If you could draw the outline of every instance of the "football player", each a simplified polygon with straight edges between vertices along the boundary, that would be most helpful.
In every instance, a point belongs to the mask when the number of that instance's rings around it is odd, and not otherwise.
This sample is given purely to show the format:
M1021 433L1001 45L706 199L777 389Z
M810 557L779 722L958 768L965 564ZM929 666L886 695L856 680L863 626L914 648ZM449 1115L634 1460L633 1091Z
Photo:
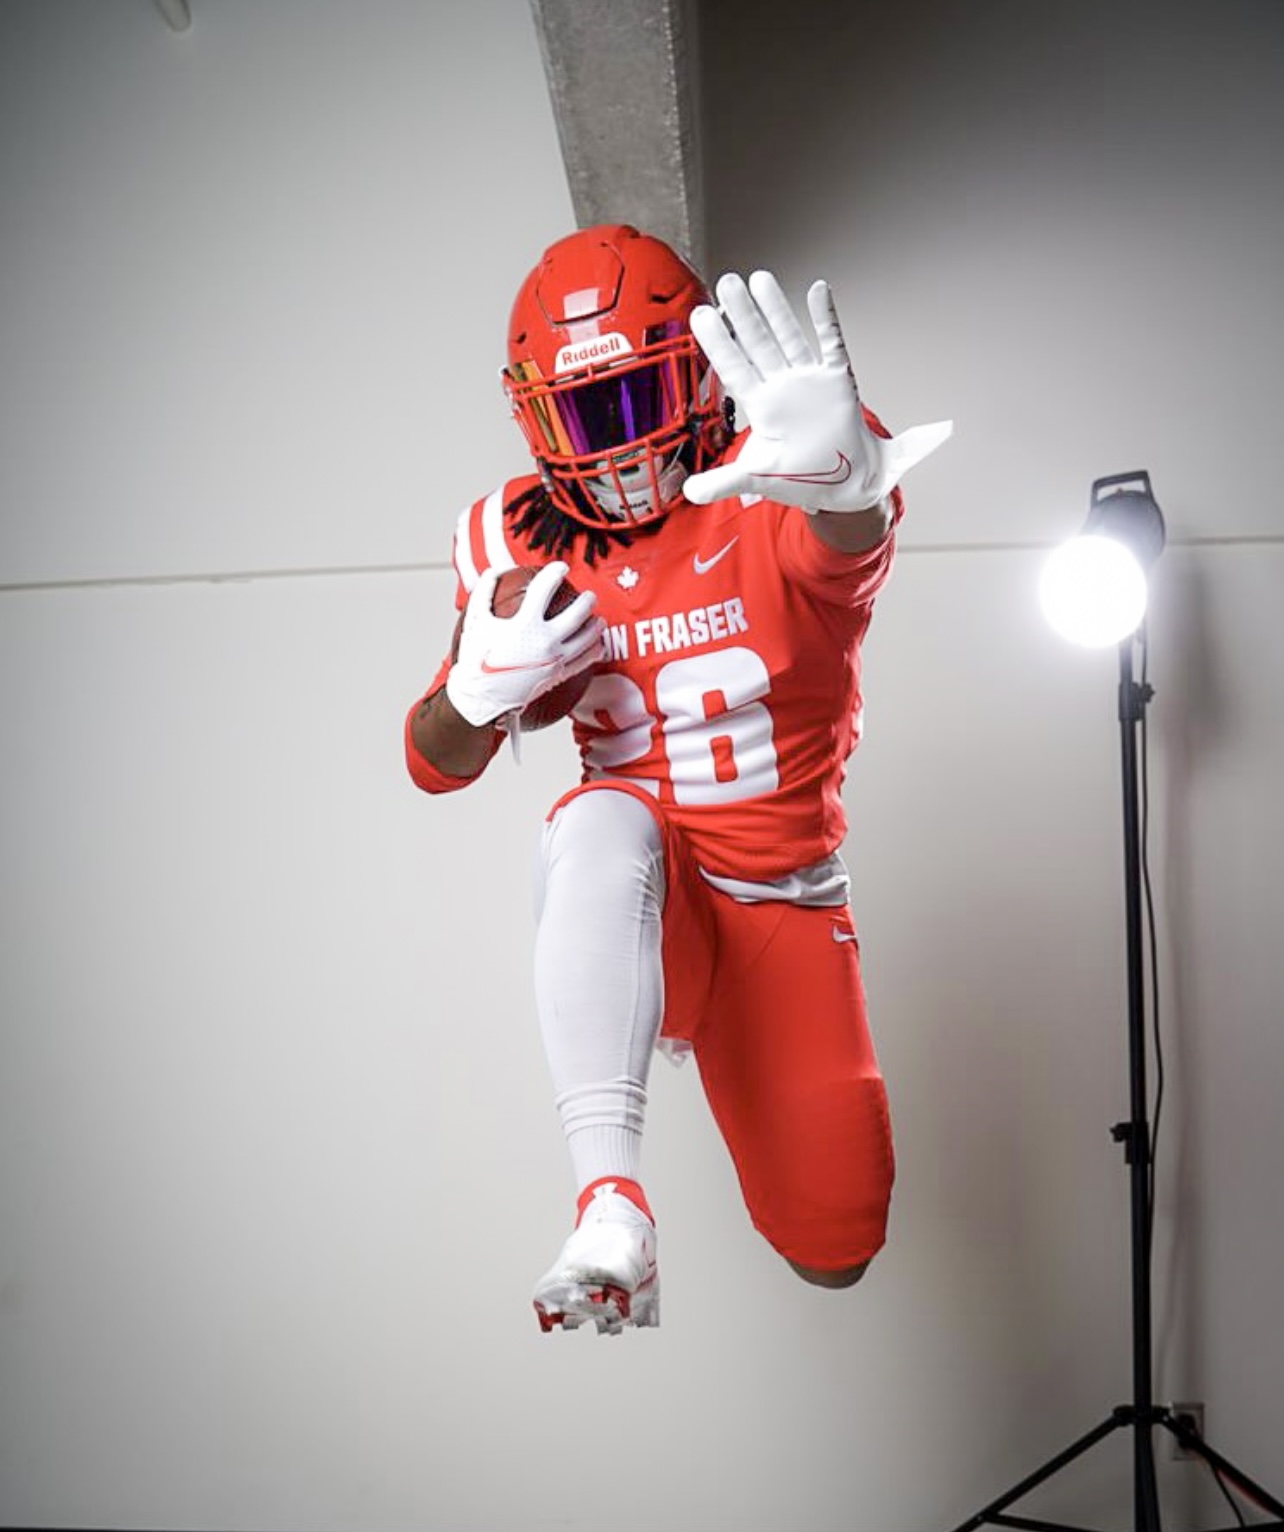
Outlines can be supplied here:
M828 284L815 282L807 294L810 334L769 272L723 276L714 295L670 247L628 225L589 227L549 247L519 291L512 311L504 386L536 468L470 505L458 519L453 554L463 619L458 643L406 720L407 765L415 782L431 794L460 789L480 774L530 702L584 669L592 676L571 717L583 776L547 813L539 856L534 986L542 1035L579 1195L574 1229L533 1293L541 1327L655 1325L659 1315L655 1222L641 1183L641 1151L652 1050L692 1053L755 1227L806 1281L837 1289L858 1281L885 1238L894 1162L886 1094L867 1023L842 843L844 766L861 733L860 646L893 556L902 475L950 435L948 421L891 437L861 403ZM517 565L541 566L514 615L498 618L490 605L498 575ZM555 615L548 606L564 578L581 594Z

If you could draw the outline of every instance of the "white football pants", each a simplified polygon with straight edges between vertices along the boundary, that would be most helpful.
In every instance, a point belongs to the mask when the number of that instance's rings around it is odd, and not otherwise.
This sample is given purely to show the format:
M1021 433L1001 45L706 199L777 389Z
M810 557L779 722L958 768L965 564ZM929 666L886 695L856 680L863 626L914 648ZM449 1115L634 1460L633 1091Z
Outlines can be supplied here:
M660 831L650 811L627 792L595 788L569 797L544 827L536 864L535 992L542 1037L578 1190L605 1176L639 1178L649 1067L663 1012L661 915L665 894L664 856Z

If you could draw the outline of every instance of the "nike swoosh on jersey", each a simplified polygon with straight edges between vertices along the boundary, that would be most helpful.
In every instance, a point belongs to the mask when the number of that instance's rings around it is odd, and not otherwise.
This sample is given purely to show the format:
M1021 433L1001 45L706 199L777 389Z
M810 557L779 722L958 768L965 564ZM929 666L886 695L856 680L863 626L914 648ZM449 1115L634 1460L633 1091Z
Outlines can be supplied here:
M703 575L713 568L722 558L726 556L738 541L738 533L727 544L706 560L701 558L698 554L694 555L693 560L694 571L698 575Z
M851 477L852 467L850 459L839 450L834 468L808 473L760 473L756 477L768 480L775 479L795 483L804 483L820 485L837 485L845 482Z
M831 934L833 941L837 943L848 942L858 942L857 933L845 931L837 925L831 925Z

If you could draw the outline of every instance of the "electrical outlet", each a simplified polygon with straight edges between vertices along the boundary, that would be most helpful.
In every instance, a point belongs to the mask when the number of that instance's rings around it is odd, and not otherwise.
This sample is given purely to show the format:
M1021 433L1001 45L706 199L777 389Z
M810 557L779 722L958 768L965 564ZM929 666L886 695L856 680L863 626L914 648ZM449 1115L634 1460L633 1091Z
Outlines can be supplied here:
M1204 1424L1205 1408L1203 1402L1175 1402L1169 1407L1172 1415L1176 1417L1188 1417L1194 1429L1202 1439L1204 1435ZM1176 1436L1170 1436L1172 1448L1171 1455L1174 1460L1197 1460L1200 1455L1187 1449Z

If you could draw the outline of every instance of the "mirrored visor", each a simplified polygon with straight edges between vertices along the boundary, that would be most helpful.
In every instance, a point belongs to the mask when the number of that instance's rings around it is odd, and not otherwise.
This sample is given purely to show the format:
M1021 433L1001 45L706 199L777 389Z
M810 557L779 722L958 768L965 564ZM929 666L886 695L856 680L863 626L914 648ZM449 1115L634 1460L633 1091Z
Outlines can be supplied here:
M556 391L550 401L556 409L573 455L584 456L619 448L667 427L682 417L674 367L665 359Z

